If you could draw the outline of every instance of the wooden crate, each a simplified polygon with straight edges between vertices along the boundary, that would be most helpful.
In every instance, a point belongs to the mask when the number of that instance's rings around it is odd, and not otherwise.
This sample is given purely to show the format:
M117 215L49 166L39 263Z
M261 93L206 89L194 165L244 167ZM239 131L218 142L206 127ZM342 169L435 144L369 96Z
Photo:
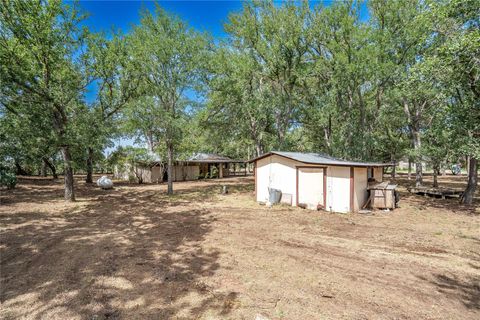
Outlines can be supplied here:
M376 190L371 190L372 196L372 204L371 204L373 208L389 208L394 209L395 207L395 202L394 189L374 189Z
M368 189L370 193L369 203L372 208L387 209L394 209L396 206L395 191L396 185L392 185L387 182L383 182L379 184L369 185Z

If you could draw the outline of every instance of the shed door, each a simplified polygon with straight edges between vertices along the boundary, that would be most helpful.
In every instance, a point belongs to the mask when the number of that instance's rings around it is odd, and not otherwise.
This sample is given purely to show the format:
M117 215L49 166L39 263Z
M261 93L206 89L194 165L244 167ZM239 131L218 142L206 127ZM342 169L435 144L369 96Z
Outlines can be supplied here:
M323 179L324 173L324 168L298 168L298 204L305 204L310 209L317 209L317 205L324 206L324 192L323 187L324 183Z

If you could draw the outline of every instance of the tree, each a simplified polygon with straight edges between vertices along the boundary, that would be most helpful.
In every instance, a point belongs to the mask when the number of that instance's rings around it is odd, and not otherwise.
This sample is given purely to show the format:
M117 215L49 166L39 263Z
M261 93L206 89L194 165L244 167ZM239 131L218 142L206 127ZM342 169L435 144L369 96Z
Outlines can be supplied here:
M432 40L436 44L436 48L428 57L431 67L431 73L446 92L451 93L448 97L449 113L458 152L470 158L469 168L468 183L461 200L464 203L472 205L478 182L478 159L480 159L480 59L480 23L478 18L480 9L476 0L451 0L431 3L430 10L424 17L430 24L435 36Z
M370 80L374 64L372 60L372 42L369 38L370 32L368 26L360 21L359 6L350 1L335 3L328 7L317 6L310 15L308 35L309 53L308 60L312 61L303 87L306 104L305 113L302 121L308 131L314 138L318 149L323 150L333 155L366 160L371 157L372 141L371 132L375 125L375 118L370 100L373 88Z
M176 147L182 139L182 127L194 104L189 97L195 96L201 89L204 60L208 42L206 37L190 29L178 18L169 15L157 5L155 15L147 11L143 11L140 25L135 27L128 39L135 49L132 55L143 81L140 87L143 97L137 102L130 104L130 109L125 112L134 128L136 127L144 136L152 148L160 141L164 141L167 153L168 173L168 194L173 194L173 169ZM146 123L138 123L140 118L146 120Z
M411 139L408 136L406 128L407 127L404 112L387 97L382 99L381 105L378 111L375 128L372 133L372 137L374 141L372 153L379 159L384 159L392 162L394 165L391 172L391 178L396 179L396 165L397 161L407 154L410 144ZM387 91L385 95L389 95L388 88Z
M425 3L416 0L397 2L373 1L368 5L372 8L374 25L374 37L376 44L378 66L376 76L377 93L376 97L377 103L381 103L382 96L387 104L393 103L404 112L405 122L411 144L411 149L408 153L410 158L415 162L416 172L416 186L423 184L422 159L422 139L423 131L431 120L429 109L433 108L436 102L435 87L429 82L424 79L426 76L424 64L424 57L433 48L433 44L428 41L431 31L421 15L428 9Z
M70 133L70 124L75 118L75 111L78 107L81 95L88 82L83 65L82 45L86 33L77 26L83 18L74 7L63 5L59 0L53 1L7 1L0 8L0 71L3 105L15 114L28 114L30 108L37 108L42 115L48 117L54 130L57 143L60 148L63 158L65 175L65 200L75 201L71 149L71 145L74 138Z
M223 141L231 146L241 142L244 148L249 148L253 145L256 156L263 154L269 138L273 138L275 133L273 129L274 121L272 106L268 102L265 92L267 89L262 81L261 68L257 62L248 52L238 49L220 48L213 59L207 108L202 115L202 122L206 128L210 130L210 140L215 144L222 144Z
M432 165L433 173L433 187L438 187L438 178L442 165L444 166L446 163L453 155L454 146L453 145L455 140L452 136L452 129L449 123L448 110L448 106L445 104L438 103L436 108L432 115L432 120L426 129L424 134L425 138L425 144L422 151Z
M299 93L302 79L306 70L307 63L305 59L308 47L306 40L306 25L305 20L309 10L307 3L297 5L293 2L287 2L281 6L275 6L272 1L256 1L246 3L242 12L238 14L232 14L229 18L229 22L225 27L230 36L232 47L249 54L250 64L254 64L257 69L253 85L257 85L256 81L261 81L260 88L262 92L263 100L270 108L270 113L273 117L276 137L276 146L282 148L286 147L288 133L296 121L302 100ZM247 72L245 82L253 76Z
M58 178L55 162L56 155L59 149L56 143L55 135L48 120L48 116L38 114L36 108L29 108L30 112L26 112L21 114L15 114L7 109L0 106L0 136L3 143L0 152L0 158L12 158L17 168L17 174L33 173L40 164L41 168L41 175L47 176L47 168L49 168L54 179Z
M425 68L421 62L416 65L410 67L408 76L404 77L403 81L399 83L395 92L399 106L403 108L406 118L407 127L413 148L409 154L415 160L416 178L416 186L423 185L423 166L424 154L422 141L425 130L431 125L436 105L441 102L438 95L439 93L431 83L425 73Z
M139 85L141 77L135 64L135 60L131 59L132 53L135 49L130 46L124 37L114 33L109 41L105 39L105 35L101 34L90 35L88 39L88 52L90 60L91 70L91 74L95 81L97 88L97 94L95 100L89 109L84 122L89 125L83 135L86 138L85 145L87 145L86 182L93 183L92 178L95 150L102 150L114 134L118 132L117 127L119 112L131 101L139 95Z

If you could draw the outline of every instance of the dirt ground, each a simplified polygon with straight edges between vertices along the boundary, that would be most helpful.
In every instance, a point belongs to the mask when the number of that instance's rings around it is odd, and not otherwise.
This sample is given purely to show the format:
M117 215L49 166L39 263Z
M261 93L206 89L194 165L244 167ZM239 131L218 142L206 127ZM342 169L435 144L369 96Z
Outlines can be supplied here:
M480 208L459 206L456 200L435 199L409 195L403 187L400 208L392 212L377 211L372 214L334 214L281 206L270 209L255 203L253 192L253 177L176 183L176 195L167 198L165 185L140 185L116 184L115 189L106 191L77 181L77 203L64 203L61 182L42 179L22 179L16 190L1 191L0 220L1 234L0 319L253 319L260 315L269 319L480 319ZM439 182L460 188L465 184L465 177L442 177ZM221 184L230 187L229 195L220 195ZM411 182L400 178L402 187Z

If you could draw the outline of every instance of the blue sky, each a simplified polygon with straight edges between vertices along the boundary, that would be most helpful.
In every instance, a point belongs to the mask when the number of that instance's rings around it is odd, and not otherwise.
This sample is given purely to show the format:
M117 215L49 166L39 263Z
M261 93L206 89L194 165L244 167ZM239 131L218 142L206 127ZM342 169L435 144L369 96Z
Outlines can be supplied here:
M215 37L224 37L223 24L227 21L229 12L238 11L242 10L242 3L238 1L157 1L165 10L178 16L189 23L189 25L200 31L207 31ZM90 15L85 24L89 26L93 31L108 31L113 27L120 29L124 32L128 32L133 24L138 24L140 20L140 9L145 8L154 11L156 4L152 1L80 1L80 5L82 9L90 13Z
M161 7L187 21L189 25L200 31L207 31L215 37L223 37L226 35L223 29L223 25L228 19L229 12L237 12L242 10L242 1L184 1L178 0L176 1L157 1ZM113 27L127 33L133 24L138 24L140 20L140 16L139 12L143 8L153 11L155 7L155 2L142 0L134 1L80 1L80 7L91 15L84 23L93 31L104 31L108 32ZM322 2L327 6L336 1L343 1L341 0L318 0L310 2L312 6ZM361 14L363 19L368 19L368 14L365 3L363 4Z

